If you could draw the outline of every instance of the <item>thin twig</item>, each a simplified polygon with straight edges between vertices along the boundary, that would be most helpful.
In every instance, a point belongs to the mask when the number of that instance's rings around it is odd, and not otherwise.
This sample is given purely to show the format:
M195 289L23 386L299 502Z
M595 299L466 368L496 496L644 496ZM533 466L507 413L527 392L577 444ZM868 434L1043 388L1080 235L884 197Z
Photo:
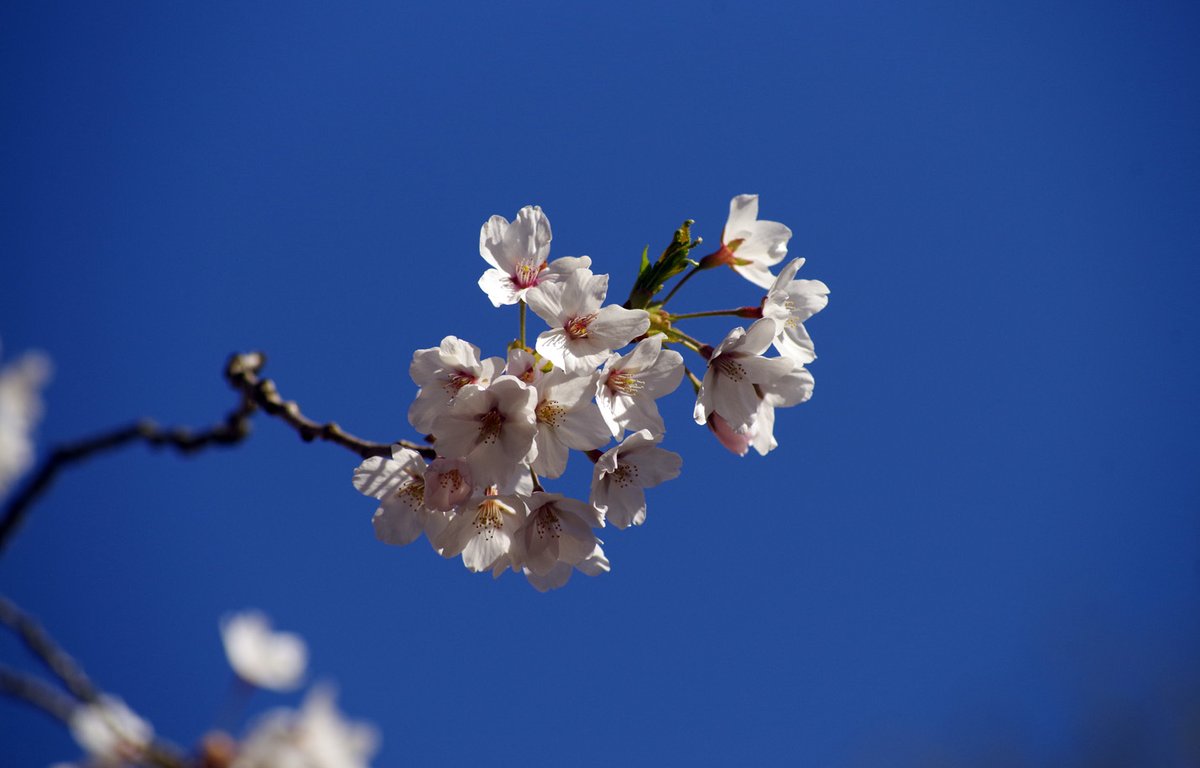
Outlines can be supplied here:
M37 620L6 597L0 595L0 622L17 634L28 649L41 660L48 669L58 677L72 694L84 702L92 702L98 699L99 693L86 674L78 664L46 631Z
M68 723L73 712L78 705L67 695L48 683L34 676L0 665L0 693L23 701L64 723Z
M142 442L154 448L171 448L183 454L189 454L214 445L227 446L241 442L249 433L249 418L256 406L252 400L243 397L239 405L218 424L200 431L194 431L185 427L161 428L153 420L144 419L132 424L59 446L54 449L38 470L8 502L0 519L0 551L1 553L23 521L33 503L48 490L60 471L66 467L98 454L110 451L135 442Z
M668 293L659 306L664 307L679 290L697 273L703 269L697 265L685 274L680 280Z
M348 433L334 422L319 423L305 416L296 402L282 399L273 380L258 378L266 357L261 353L233 354L226 367L226 378L232 386L268 414L279 418L296 430L302 440L308 442L319 440L333 443L346 448L363 458L378 456L390 457L393 443L381 443L368 441ZM397 440L398 445L413 450L427 458L433 458L436 454L433 448L405 440Z

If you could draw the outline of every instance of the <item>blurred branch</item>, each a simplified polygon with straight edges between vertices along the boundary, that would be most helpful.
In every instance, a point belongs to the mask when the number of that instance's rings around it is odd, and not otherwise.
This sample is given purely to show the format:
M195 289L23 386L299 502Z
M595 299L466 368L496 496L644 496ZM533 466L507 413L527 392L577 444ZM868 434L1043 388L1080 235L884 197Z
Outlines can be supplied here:
M250 399L243 397L239 405L218 424L197 432L185 427L161 428L154 421L147 419L55 448L34 475L8 503L0 520L0 553L23 521L33 503L48 490L60 471L66 467L98 454L114 450L132 443L142 442L156 449L167 447L184 454L190 454L214 445L228 446L241 442L249 433L249 418L257 406Z
M65 694L49 684L31 675L0 665L0 693L23 701L65 723L69 722L72 713L76 707L76 703Z
M265 356L258 352L232 355L226 367L226 377L230 384L267 414L279 418L296 430L302 440L308 442L319 440L333 443L348 449L364 459L373 456L391 457L393 444L367 441L345 432L339 425L333 422L319 423L305 416L296 402L283 400L273 380L258 378L265 363ZM432 447L400 439L398 445L413 450L427 458L432 458L436 455Z
M99 693L86 674L77 663L46 631L35 619L6 597L0 595L0 622L17 634L27 648L43 662L47 668L59 678L73 695L85 702L94 702L98 697Z

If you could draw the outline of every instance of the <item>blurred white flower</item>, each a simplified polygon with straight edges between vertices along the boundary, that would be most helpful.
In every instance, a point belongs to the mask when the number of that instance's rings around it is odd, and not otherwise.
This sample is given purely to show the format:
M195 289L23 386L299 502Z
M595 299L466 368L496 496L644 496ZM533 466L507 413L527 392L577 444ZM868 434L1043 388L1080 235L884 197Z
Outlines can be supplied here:
M260 688L278 691L292 690L299 686L305 673L308 653L305 642L297 634L273 631L269 620L263 613L250 610L227 616L221 622L221 633L228 661L239 678Z
M652 487L679 476L683 459L677 454L657 447L658 439L646 429L630 434L621 444L610 449L599 457L594 467L591 494L591 502L595 509L605 515L604 519L622 529L644 523L646 516L645 488Z
M594 275L588 269L577 269L561 282L544 285L536 292L530 293L527 298L530 307L551 329L540 334L535 345L537 352L560 368L569 371L583 371L597 367L613 350L624 346L649 328L649 315L643 310L630 310L614 305L602 306L607 293L609 275Z
M43 407L41 391L50 376L51 366L48 358L42 354L30 352L0 370L0 497L4 496L14 482L32 466L35 455L32 433L42 417Z
M136 714L118 698L103 694L97 701L77 707L71 715L68 726L73 738L89 757L89 766L121 766L138 763L155 735L152 726Z
M230 768L366 768L378 749L379 738L374 726L345 719L336 707L334 691L326 686L317 686L308 693L300 710L278 709L264 714L242 742L237 755Z
M511 224L502 216L494 215L482 226L480 234L480 255L493 267L483 274L478 283L494 306L510 305L527 298L527 294L541 285L559 280L576 269L589 267L592 261L587 257L565 257L547 265L552 235L548 219L538 206L524 206Z
M800 364L812 363L816 358L813 342L802 323L827 306L829 290L825 284L818 280L795 280L794 276L805 260L799 257L784 267L770 288L762 309L763 317L777 320L777 333L773 343L778 352Z

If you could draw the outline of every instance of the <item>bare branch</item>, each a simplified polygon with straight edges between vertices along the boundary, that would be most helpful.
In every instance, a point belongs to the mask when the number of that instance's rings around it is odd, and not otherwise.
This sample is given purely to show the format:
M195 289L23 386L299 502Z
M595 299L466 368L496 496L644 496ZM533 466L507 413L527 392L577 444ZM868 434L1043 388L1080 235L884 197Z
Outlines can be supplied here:
M226 367L226 377L230 384L267 414L281 419L296 430L303 441L308 442L319 440L333 443L348 449L364 459L373 456L390 457L393 443L381 443L364 440L348 433L334 422L319 423L305 416L296 402L282 399L273 380L258 378L265 363L265 356L258 352L232 355ZM432 447L399 439L400 446L413 450L427 458L432 458L436 455Z
M0 665L0 693L23 701L64 723L69 722L72 713L77 705L71 698L48 683L31 675Z
M219 424L200 431L194 431L185 427L162 428L149 419L56 447L37 471L9 501L0 520L0 553L12 537L35 501L48 490L60 471L66 467L98 454L110 451L135 442L142 442L156 449L171 448L183 454L190 454L211 446L228 446L241 442L249 433L249 418L257 406L245 397Z
M85 702L94 702L98 697L99 693L86 674L78 664L49 634L35 619L6 597L0 595L0 623L5 625L18 635L26 647L44 663L47 668L57 676L74 696Z

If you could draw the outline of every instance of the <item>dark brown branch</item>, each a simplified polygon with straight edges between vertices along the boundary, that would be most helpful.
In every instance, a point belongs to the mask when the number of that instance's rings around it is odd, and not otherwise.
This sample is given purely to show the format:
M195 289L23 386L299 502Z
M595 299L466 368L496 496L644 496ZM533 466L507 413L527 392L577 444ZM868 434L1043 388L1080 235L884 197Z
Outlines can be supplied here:
M243 397L239 405L218 424L198 432L184 427L161 428L152 420L141 420L133 424L60 446L54 449L38 470L8 502L0 519L0 553L23 521L34 501L49 489L59 472L66 467L98 454L110 451L135 442L142 442L156 449L170 448L184 454L189 454L214 445L227 446L241 442L249 433L249 418L256 408L253 401Z
M391 457L392 444L367 441L350 434L333 422L319 423L305 416L296 402L282 399L273 380L260 378L259 374L265 362L265 356L258 352L232 355L226 367L226 377L230 384L267 414L279 418L296 430L302 440L308 442L319 440L333 443L348 449L364 459L373 456ZM433 458L436 454L431 447L400 439L398 445L413 450L427 458Z
M64 723L68 723L72 713L77 705L70 697L48 683L31 675L0 665L0 693L23 701Z
M100 694L85 673L75 661L46 631L35 619L6 597L0 596L0 623L11 629L22 641L27 648L43 662L45 666L59 678L70 692L79 699L86 702L94 702Z

